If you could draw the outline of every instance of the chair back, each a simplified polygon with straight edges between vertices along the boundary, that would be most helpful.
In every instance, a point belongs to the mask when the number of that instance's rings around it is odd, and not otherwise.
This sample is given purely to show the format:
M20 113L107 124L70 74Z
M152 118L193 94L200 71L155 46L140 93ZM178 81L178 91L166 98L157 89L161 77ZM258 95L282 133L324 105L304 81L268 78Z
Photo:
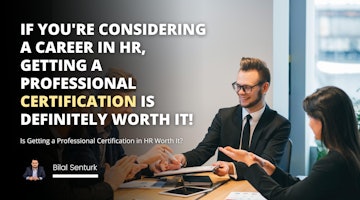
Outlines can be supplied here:
M284 170L284 171L289 173L290 171L290 166L292 150L292 140L289 138L286 144L283 156L282 157L279 164L279 167Z

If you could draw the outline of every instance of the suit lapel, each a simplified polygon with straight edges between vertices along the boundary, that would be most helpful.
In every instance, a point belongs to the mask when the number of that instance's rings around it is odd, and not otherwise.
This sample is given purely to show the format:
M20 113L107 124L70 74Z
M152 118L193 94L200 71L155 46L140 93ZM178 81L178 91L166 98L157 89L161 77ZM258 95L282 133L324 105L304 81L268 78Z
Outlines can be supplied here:
M252 139L251 140L250 151L252 151L253 152L256 148L258 142L261 137L262 139L261 135L267 130L265 128L272 120L274 113L270 108L266 105L264 112L260 118L260 119L253 133Z
M234 148L238 149L240 146L240 139L242 128L242 107L238 105L236 109L235 114L233 118L233 124L235 124L236 128L236 130L235 131L239 133L237 134L235 134L232 143L234 145L230 145Z

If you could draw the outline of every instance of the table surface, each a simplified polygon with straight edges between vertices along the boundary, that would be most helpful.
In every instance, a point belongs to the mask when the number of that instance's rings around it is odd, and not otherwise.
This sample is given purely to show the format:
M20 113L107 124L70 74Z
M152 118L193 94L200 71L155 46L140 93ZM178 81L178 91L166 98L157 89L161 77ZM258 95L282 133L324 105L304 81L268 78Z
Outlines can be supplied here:
M204 173L197 173L192 175L208 175L212 180L214 184L225 181L223 184L209 192L188 197L179 197L160 194L158 193L170 188L164 189L165 188L160 189L148 188L150 189L135 188L127 189L121 188L115 191L114 199L138 200L147 200L151 199L162 200L176 199L189 200L194 200L199 199L204 200L208 199L215 200L225 200L228 195L232 192L257 192L255 188L253 188L249 182L245 180L237 181L229 179L228 176L221 177L214 174L210 172ZM156 180L153 178L144 178L141 180Z

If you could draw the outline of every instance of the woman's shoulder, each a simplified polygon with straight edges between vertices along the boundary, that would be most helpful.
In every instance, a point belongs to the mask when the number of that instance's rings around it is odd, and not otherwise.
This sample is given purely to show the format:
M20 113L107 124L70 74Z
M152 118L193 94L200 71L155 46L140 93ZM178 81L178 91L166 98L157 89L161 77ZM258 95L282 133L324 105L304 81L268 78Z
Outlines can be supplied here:
M329 150L329 152L328 152L326 157L330 158L331 159L337 160L345 162L345 158L343 156L339 151L333 150Z
M330 150L327 154L327 155L323 157L315 163L313 169L320 169L328 171L339 170L344 169L347 167L347 163L345 159L341 153L337 151L333 150Z

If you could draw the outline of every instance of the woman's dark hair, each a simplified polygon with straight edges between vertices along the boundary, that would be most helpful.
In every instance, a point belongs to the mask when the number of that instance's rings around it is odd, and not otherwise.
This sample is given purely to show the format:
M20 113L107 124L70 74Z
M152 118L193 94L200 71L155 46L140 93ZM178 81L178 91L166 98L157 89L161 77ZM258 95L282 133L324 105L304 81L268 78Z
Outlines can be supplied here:
M349 170L353 176L357 181L360 176L360 138L354 108L351 100L345 92L339 88L332 86L327 86L318 89L312 94L306 97L303 102L303 110L311 117L321 121L322 125L321 140L328 149L337 151L344 157L349 165Z

